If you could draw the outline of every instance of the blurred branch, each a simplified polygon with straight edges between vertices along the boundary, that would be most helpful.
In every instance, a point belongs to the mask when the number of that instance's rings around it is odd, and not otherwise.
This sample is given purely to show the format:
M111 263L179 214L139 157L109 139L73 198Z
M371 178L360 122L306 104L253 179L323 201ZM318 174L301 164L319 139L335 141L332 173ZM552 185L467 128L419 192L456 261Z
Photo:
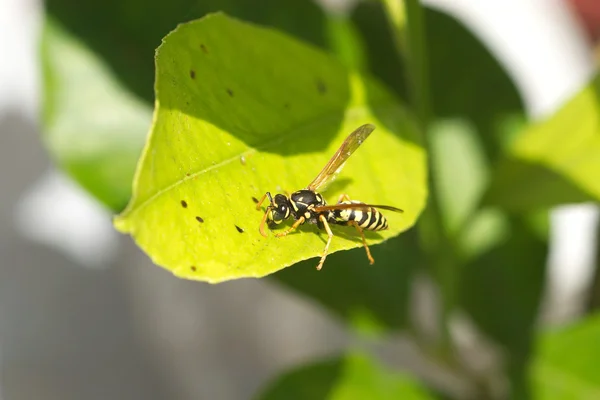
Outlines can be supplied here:
M395 44L398 52L407 65L407 80L411 93L413 105L418 115L419 123L424 132L429 119L429 91L427 61L423 15L422 8L418 0L383 0L389 23L392 29Z

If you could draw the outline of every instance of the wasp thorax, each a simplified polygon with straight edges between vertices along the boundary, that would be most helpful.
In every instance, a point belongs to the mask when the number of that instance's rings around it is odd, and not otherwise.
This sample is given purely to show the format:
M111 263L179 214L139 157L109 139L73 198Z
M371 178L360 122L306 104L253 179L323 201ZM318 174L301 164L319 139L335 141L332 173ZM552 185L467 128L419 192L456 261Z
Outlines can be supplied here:
M271 210L269 213L268 219L275 224L279 224L290 216L290 208L289 199L285 195L281 194L276 194L274 198L271 202Z

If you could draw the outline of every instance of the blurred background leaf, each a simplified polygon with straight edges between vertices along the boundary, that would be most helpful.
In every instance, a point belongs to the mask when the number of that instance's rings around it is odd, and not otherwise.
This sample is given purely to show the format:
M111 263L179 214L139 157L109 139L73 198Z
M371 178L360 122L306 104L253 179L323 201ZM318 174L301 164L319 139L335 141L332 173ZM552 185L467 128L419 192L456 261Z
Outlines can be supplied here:
M533 381L535 398L540 400L589 399L595 399L600 398L600 369L597 364L600 356L600 315L596 314L565 328L543 334L537 346L535 357L531 370L531 374Z
M42 46L42 59L44 63L44 108L43 112L44 140L52 156L59 165L88 191L105 205L114 210L122 208L129 197L134 170L150 123L152 112L151 105L143 101L124 88L108 65L80 41L79 37L74 37L53 20L48 19L44 30Z
M300 367L283 375L266 387L263 393L257 396L255 400L306 400L321 399L326 400L399 399L408 400L432 399L439 398L420 385L416 380L405 374L398 372L392 372L379 365L376 361L365 355L356 353Z
M511 148L509 156L499 166L494 175L494 179L485 198L487 204L517 210L526 210L538 207L548 207L566 203L593 201L600 199L600 103L598 98L600 87L600 78L596 77L591 83L561 107L559 111L543 122L534 124L519 136Z
M482 332L499 344L504 351L505 369L511 384L511 398L527 398L529 394L529 385L526 372L535 335L534 329L543 288L546 258L548 250L547 233L541 236L530 220L521 216L504 216L505 227L497 243L468 261L461 272L460 291L460 306L467 311Z

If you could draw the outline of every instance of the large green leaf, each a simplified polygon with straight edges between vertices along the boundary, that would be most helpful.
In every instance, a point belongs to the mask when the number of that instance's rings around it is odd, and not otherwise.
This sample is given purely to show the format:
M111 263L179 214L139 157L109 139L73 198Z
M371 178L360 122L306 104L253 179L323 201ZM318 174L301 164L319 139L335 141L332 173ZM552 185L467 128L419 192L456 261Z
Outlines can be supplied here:
M326 400L400 399L407 400L431 399L438 398L409 376L396 372L390 372L365 355L350 354L346 356L316 363L298 368L285 374L269 385L264 392L256 397L257 400L311 400L315 399Z
M259 4L249 0L232 0L228 1L204 0L191 3L187 0L154 1L151 8L143 0L107 0L103 1L47 0L46 4L48 28L44 30L42 60L44 64L44 137L51 155L63 169L93 195L112 210L121 211L129 199L136 162L141 152L151 119L151 108L153 104L154 53L162 38L179 22L204 15L211 11L224 10L248 20L269 24L320 46L327 47L326 16L316 3L303 0L289 0L284 3L274 0L263 1Z
M531 369L535 398L539 400L571 400L596 399L600 398L600 369L597 364L600 357L600 316L596 315L570 327L554 332L546 333L538 346L535 358Z
M547 120L533 125L517 138L510 150L510 155L499 167L485 199L487 203L516 210L530 209L536 207L547 207L563 203L588 201L600 199L600 109L600 102L598 98L600 87L600 77L596 79Z
M395 205L406 210L404 214L388 213L391 229L380 233L367 233L367 240L371 245L393 237L413 224L424 205L426 195L425 178L425 159L414 124L393 97L371 80L347 70L335 60L317 50L272 30L245 24L221 14L215 14L180 26L165 38L157 53L156 109L151 134L138 167L132 201L114 223L119 230L130 233L155 262L181 277L215 282L249 276L263 276L302 260L321 255L326 237L313 226L302 227L299 232L282 239L260 237L257 228L263 213L254 209L252 197L259 198L265 191L297 190L308 184L351 131L363 123L374 123L378 128L348 162L341 176L326 194L333 201L343 191L366 202ZM336 229L330 252L362 246L360 237L348 227Z
M95 197L110 208L117 210L124 207L129 197L136 163L151 120L151 107L126 90L118 81L108 65L76 38L72 36L53 20L47 20L43 36L42 49L45 88L43 106L44 139L50 152L59 165Z

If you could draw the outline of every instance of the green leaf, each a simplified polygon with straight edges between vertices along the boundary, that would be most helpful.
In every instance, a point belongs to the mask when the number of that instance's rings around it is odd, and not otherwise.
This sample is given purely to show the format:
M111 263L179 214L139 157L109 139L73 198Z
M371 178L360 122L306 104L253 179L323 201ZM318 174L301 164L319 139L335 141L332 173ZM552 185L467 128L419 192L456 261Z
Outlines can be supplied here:
M387 330L404 328L408 318L408 307L413 273L423 260L414 229L375 247L371 251L376 263L372 267L366 266L367 260L364 250L360 248L333 254L327 260L327 267L320 271L315 270L313 260L301 262L293 267L285 269L273 275L277 281L316 300L328 309L362 332L369 334L377 334Z
M510 155L499 167L485 198L486 203L514 210L521 210L539 207L548 207L564 203L596 201L600 198L600 127L600 103L598 99L598 91L600 87L600 77L596 79L547 120L531 126L517 138L510 150Z
M366 233L368 244L374 244L397 235L413 225L425 202L425 158L413 122L395 99L372 80L347 70L331 57L275 31L243 23L219 13L180 26L165 38L157 53L157 106L151 134L138 167L133 197L125 212L114 221L120 231L130 233L143 250L157 263L180 277L215 282L244 277L261 277L302 260L321 255L326 236L314 226L303 226L300 231L280 239L259 236L258 228L263 212L256 210L251 197L259 198L267 191L292 191L305 187L316 175L350 132L363 123L374 123L378 128L352 157L339 178L325 195L332 202L342 191L365 202L393 205L405 209L405 214L387 213L391 229L380 233ZM329 252L363 246L360 237L348 227L333 228L335 236Z
M506 73L490 53L478 39L458 21L448 15L425 7L425 20L429 62L431 98L433 111L435 119L456 121L459 117L463 119L475 129L484 144L485 152L490 157L495 156L500 152L504 143L512 137L511 133L519 128L523 115L522 102L514 85ZM386 19L381 1L361 2L352 15L365 44L369 70L402 97L407 99L407 91L405 77L405 68L393 42L393 34ZM495 95L489 96L491 89Z
M600 398L600 369L597 362L600 358L600 315L595 315L577 324L555 332L546 333L538 345L536 356L531 369L535 398L541 400L567 400L596 399Z
M50 152L59 165L87 190L108 207L115 210L123 209L129 197L137 158L139 157L151 118L151 108L120 85L114 74L106 64L80 42L66 32L58 23L48 20L44 30L42 46L42 58L44 62L44 80L45 86L43 107L44 139Z
M525 333L531 331L536 317L543 281L545 261L547 250L547 243L539 238L531 229L526 222L519 218L513 217L508 220L509 229L500 243L467 264L462 274L462 303L486 333L507 347L520 351L528 348L529 340Z
M432 399L437 398L413 379L403 374L386 370L368 357L364 355L351 354L344 357L336 358L305 366L289 372L280 377L266 388L263 393L256 397L257 400L307 400L318 399L329 400L398 399L409 400Z
M438 195L446 231L451 235L455 236L459 234L467 221L476 210L487 180L488 166L476 129L464 119L457 118L456 120L439 120L432 123L429 132L432 172L437 179L433 182Z
M327 47L326 15L315 3L302 0L289 0L283 3L278 0L266 0L258 4L250 0L203 1L192 4L187 0L172 0L168 2L156 2L150 7L142 0L109 0L94 2L71 0L47 0L47 26L42 35L44 74L44 138L51 155L68 174L105 205L116 212L124 208L131 196L131 185L137 160L142 150L151 120L151 110L154 100L153 86L154 72L153 56L160 41L178 22L203 15L211 11L225 10L249 20L270 24L320 46Z

